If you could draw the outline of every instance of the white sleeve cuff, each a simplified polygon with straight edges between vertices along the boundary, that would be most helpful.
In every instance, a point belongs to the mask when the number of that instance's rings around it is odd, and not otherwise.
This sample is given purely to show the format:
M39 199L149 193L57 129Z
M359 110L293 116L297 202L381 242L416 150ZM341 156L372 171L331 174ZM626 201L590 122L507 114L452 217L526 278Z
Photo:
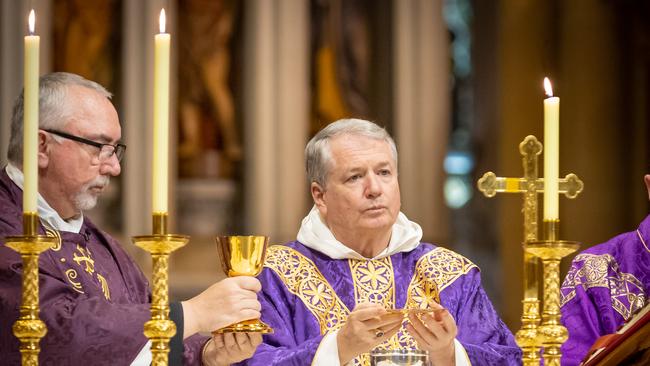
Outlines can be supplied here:
M312 366L340 366L338 347L337 341L338 329L336 331L326 334L322 339L316 352L312 362Z
M152 361L152 357L151 348L152 343L149 339L147 342L140 351L139 353L131 364L131 366L147 366L151 365Z
M455 365L458 366L471 366L471 363L467 354L466 351L461 343L456 339L454 339L455 349Z

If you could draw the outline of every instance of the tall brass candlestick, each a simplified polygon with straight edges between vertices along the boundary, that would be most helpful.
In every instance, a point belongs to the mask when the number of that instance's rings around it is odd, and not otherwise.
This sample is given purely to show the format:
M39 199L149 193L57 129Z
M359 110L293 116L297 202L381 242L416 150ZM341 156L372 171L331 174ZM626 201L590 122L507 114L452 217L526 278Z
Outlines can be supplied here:
M40 351L40 339L46 335L47 329L45 324L39 317L39 304L38 261L40 253L52 247L55 242L55 238L37 234L38 220L38 214L29 212L23 214L23 235L17 236L10 236L6 238L6 245L20 254L23 261L22 296L19 319L13 325L13 332L20 342L20 351L23 366L28 366L38 365L38 355Z
M560 347L568 338L568 331L560 322L561 317L560 310L560 260L575 251L579 248L579 243L572 241L558 240L559 220L552 221L544 221L544 230L546 234L546 240L528 243L526 250L532 254L542 259L544 278L544 297L542 317L542 322L538 330L544 345L544 365L555 366L560 366L561 356Z
M538 177L538 157L542 150L542 145L535 136L529 135L519 144L519 151L522 156L522 162L524 170L524 178L510 178L498 177L492 172L486 172L478 182L478 188L487 197L492 197L501 192L510 193L524 193L523 211L524 219L524 251L523 270L524 276L523 283L524 293L522 317L522 327L516 334L516 340L523 352L523 365L528 366L538 366L540 362L540 349L542 345L542 338L538 333L538 324L540 323L539 278L539 259L527 251L528 243L538 241L538 216L537 212L538 202L538 193L543 192L544 180ZM564 193L567 198L573 199L583 190L583 182L574 174L570 174L559 180L559 192Z
M167 234L167 213L156 212L152 214L153 224L153 235L137 236L132 238L135 245L145 250L151 254L153 263L152 278L153 286L152 290L151 319L144 324L144 334L151 340L152 366L168 366L169 341L177 332L176 326L169 318L168 279L168 262L170 253L186 245L189 240L188 236L172 234Z

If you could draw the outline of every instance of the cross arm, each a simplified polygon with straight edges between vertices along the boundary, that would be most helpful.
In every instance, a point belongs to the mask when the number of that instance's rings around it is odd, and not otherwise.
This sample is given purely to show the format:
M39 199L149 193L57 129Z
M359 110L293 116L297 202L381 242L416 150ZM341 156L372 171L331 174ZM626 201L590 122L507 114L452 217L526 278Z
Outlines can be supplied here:
M487 197L494 197L498 192L513 193L525 193L528 189L528 179L522 178L497 177L493 172L486 172L478 182L478 189ZM567 198L573 199L583 190L584 184L577 175L572 173L567 175L563 178L559 179L559 193L564 193ZM537 193L543 193L543 178L535 178L535 187Z

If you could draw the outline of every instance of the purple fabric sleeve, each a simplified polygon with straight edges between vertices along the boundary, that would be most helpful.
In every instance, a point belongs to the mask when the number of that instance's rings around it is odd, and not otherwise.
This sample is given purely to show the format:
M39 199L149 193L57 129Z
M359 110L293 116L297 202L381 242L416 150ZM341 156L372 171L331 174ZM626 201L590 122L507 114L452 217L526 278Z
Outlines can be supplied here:
M472 365L520 365L522 361L522 354L520 348L516 345L513 335L499 317L480 284L480 273L477 269L473 269L466 275L459 279L450 287L441 292L441 304L449 309L456 309L454 316L459 331L457 338L466 350Z
M619 314L613 311L609 290L605 289L592 289L588 295L584 290L579 289L571 306L562 308L562 322L569 331L569 338L563 345L561 349L562 355L562 365L579 365L586 355L593 343L602 335L615 332L618 324L624 322Z
M204 364L201 358L202 354L203 347L210 337L204 335L196 334L191 336L184 340L183 366L193 365L199 366Z

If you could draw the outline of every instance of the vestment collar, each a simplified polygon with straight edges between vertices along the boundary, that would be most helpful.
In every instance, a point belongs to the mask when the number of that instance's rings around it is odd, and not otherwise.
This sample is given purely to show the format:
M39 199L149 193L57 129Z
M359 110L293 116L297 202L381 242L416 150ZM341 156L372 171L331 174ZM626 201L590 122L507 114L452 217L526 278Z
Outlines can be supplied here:
M37 202L37 208L38 214L41 220L47 227L61 231L79 233L83 223L83 214L81 214L76 218L65 220L50 206L40 193L38 193ZM6 171L10 179L22 190L23 188L24 176L22 171L10 163L6 167Z
M323 221L317 208L313 206L310 212L303 220L297 236L298 241L308 247L324 254L333 259L368 259L337 240L331 231ZM401 252L409 252L418 246L422 237L422 229L417 223L410 221L401 211L393 225L390 242L386 249L372 259L378 259L389 256Z

